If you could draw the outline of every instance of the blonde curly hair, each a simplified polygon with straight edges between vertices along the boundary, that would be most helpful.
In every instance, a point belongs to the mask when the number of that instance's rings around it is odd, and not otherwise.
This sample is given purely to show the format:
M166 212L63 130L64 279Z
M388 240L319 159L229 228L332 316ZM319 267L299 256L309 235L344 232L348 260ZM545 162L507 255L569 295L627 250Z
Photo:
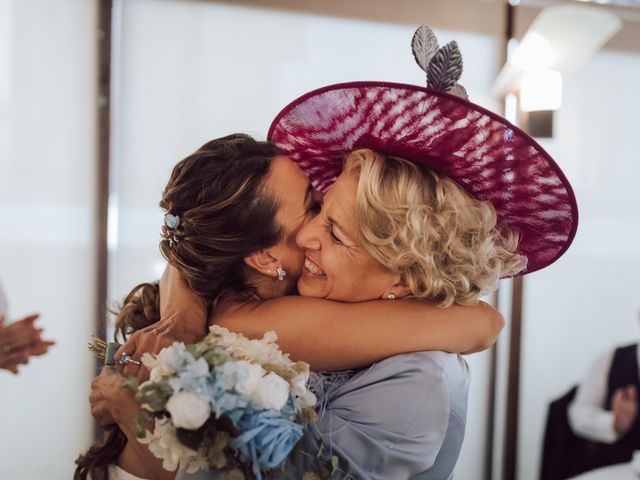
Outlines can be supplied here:
M490 203L476 200L451 179L401 158L382 155L371 150L362 149L351 152L346 158L344 172L358 177L356 201L356 228L366 250L380 263L392 271L400 274L413 296L437 301L443 307L453 304L468 305L477 303L480 297L496 289L500 277L514 275L526 267L527 258L515 253L519 237L513 232L497 226L495 210Z

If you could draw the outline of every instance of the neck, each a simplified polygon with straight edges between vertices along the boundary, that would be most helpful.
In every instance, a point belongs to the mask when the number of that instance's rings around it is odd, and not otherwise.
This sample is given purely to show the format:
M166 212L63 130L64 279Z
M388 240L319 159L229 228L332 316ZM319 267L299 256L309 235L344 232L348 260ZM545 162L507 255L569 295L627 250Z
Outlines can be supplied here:
M288 279L281 281L275 278L255 272L249 279L249 282L256 290L257 299L264 300L281 297L290 293L290 283Z
M250 296L237 296L232 298L228 298L219 303L214 311L208 319L210 325L214 324L217 316L224 313L227 309L231 309L251 303L258 303L263 301L288 295L293 293L291 281L288 279L281 281L254 271L247 271L247 283L255 289L255 293Z

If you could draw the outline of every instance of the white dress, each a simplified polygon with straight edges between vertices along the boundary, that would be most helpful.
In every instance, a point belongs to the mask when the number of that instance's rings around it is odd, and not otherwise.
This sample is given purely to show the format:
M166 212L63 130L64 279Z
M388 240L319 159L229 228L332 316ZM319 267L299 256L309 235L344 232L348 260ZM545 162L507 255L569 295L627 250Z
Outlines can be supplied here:
M127 472L118 466L113 464L109 466L109 471L108 480L148 480L138 477ZM88 479L91 479L90 475Z

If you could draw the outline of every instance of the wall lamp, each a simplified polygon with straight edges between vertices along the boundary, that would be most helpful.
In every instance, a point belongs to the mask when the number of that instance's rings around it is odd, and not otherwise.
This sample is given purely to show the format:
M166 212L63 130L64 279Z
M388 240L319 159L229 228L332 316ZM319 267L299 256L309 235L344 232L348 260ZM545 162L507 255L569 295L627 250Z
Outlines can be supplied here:
M520 102L520 111L528 113L528 125L524 125L535 136L551 136L553 111L560 108L562 101L562 81L576 70L622 28L622 21L617 15L599 8L580 5L559 5L545 8L540 12L515 49L511 48L512 53L498 75L493 86L493 94L501 99L510 94L518 95Z

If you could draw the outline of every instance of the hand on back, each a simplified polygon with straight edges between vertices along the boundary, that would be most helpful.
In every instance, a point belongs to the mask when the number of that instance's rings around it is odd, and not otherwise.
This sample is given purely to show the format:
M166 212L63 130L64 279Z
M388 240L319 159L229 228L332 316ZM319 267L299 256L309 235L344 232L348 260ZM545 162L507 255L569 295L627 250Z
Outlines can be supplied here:
M160 282L160 312L161 320L132 334L127 341L118 351L115 357L118 367L123 375L136 377L141 383L149 378L149 371L141 362L142 355L146 352L151 353L157 353L174 342L194 343L200 340L206 335L208 322L206 309L201 299L190 290L174 267L167 266ZM134 361L122 365L121 360L124 353Z

